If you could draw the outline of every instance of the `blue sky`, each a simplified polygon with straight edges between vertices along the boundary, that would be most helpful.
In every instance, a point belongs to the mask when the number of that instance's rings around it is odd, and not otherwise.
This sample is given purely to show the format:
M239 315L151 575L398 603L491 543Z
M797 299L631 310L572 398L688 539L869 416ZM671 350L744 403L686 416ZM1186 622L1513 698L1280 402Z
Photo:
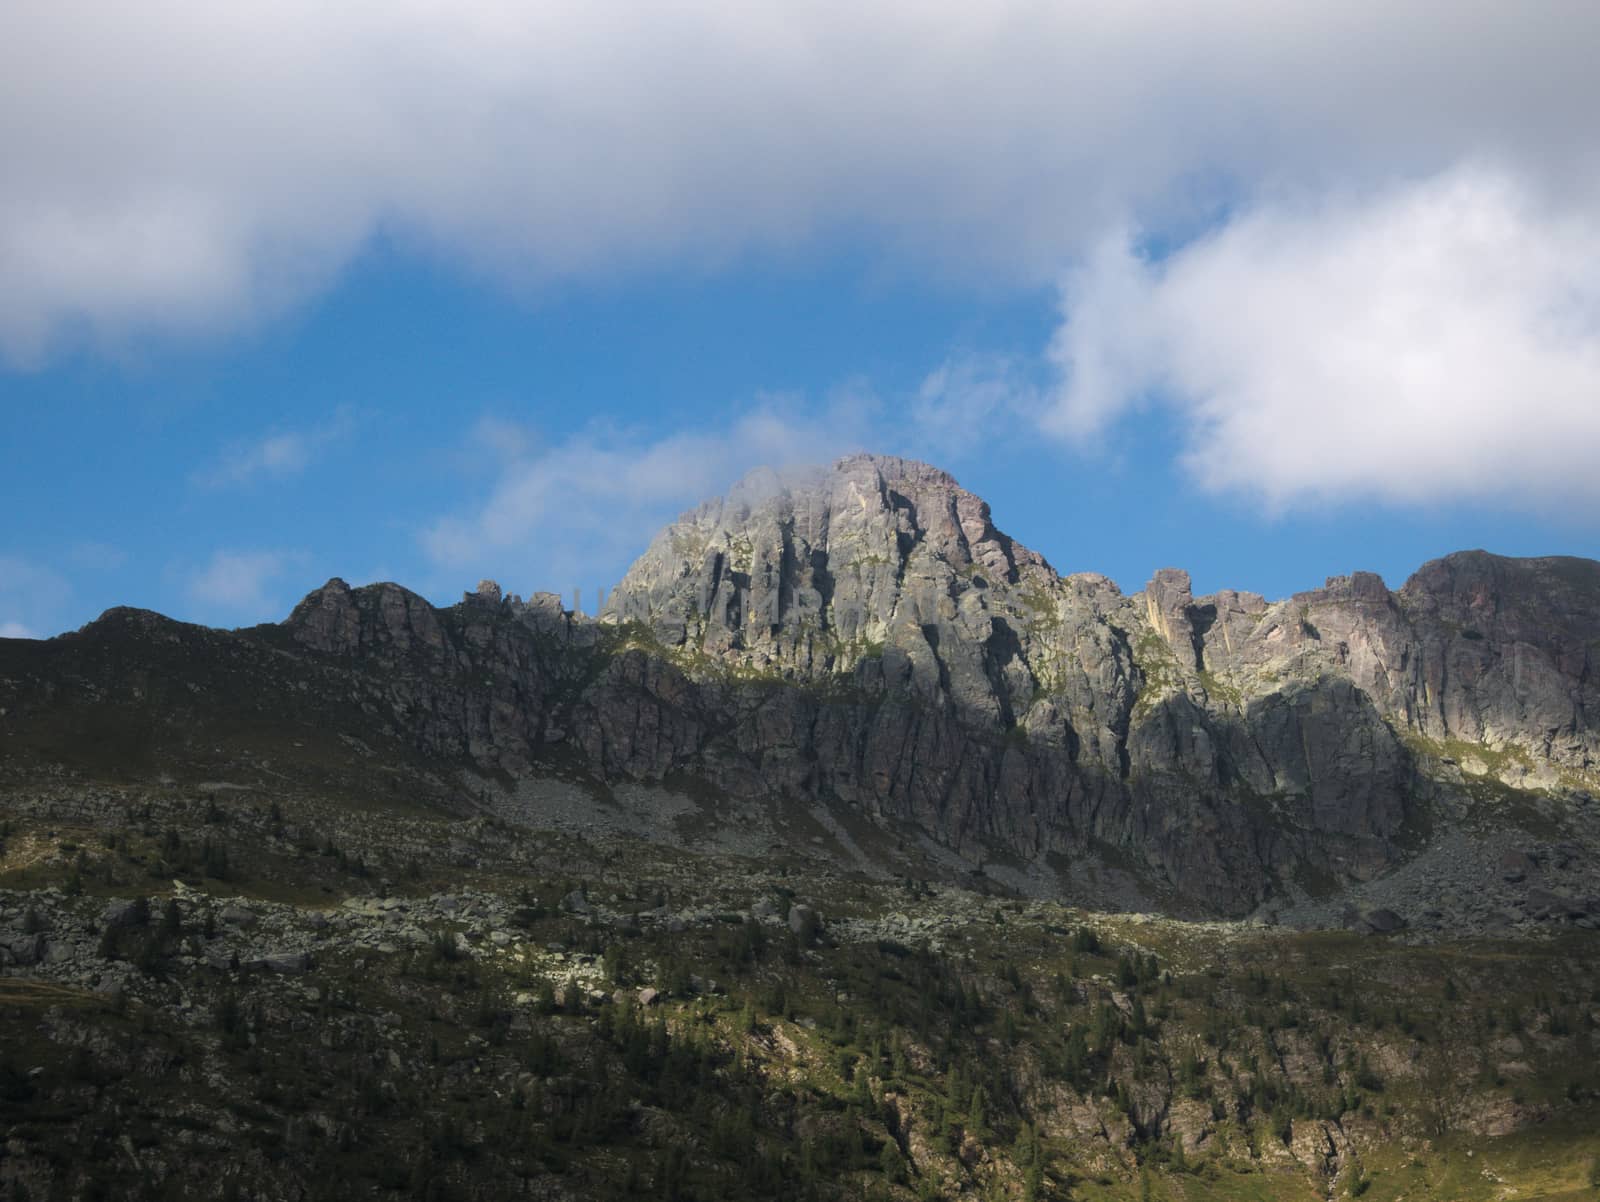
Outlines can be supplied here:
M1422 561L1457 548L1600 557L1600 243L1596 151L1580 114L1600 102L1582 53L1590 10L1552 3L1548 20L1505 29L1494 7L1453 6L1451 27L1358 21L1331 4L1262 23L1244 6L1094 19L1087 5L887 6L872 15L668 5L646 17L604 4L540 10L479 1L328 18L314 6L241 4L197 29L179 4L144 10L141 52L112 58L70 4L26 4L0 66L0 157L0 386L0 634L48 637L124 603L223 626L277 619L324 578L393 579L446 603L487 574L517 592L612 585L662 522L761 463L818 461L859 447L932 460L990 501L999 525L1067 571L1102 571L1132 592L1159 566L1187 566L1199 591L1236 586L1278 597L1361 567L1398 584ZM1341 38L1365 82L1338 78Z

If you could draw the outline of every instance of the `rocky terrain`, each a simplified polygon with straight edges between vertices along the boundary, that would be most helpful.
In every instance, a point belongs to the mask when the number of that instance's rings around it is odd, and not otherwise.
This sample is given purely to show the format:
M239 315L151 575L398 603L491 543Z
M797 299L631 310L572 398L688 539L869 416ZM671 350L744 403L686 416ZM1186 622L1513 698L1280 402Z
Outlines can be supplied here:
M1284 926L1098 913L1020 896L980 878L959 887L836 869L820 844L763 857L674 849L607 831L585 836L375 802L358 808L303 791L117 787L60 780L12 790L0 864L0 1187L16 1198L1008 1198L1578 1198L1594 1196L1600 1087L1594 1044L1600 997L1594 932L1534 925L1512 940L1297 931Z
M987 505L929 465L860 455L795 479L760 473L663 530L594 618L484 582L447 609L393 585L324 584L279 624L219 632L124 608L52 641L0 640L0 1197L137 1198L1547 1198L1595 1197L1600 1180L1600 1085L1592 1034L1600 1015L1600 563L1462 553L1425 565L1397 591L1361 571L1276 603L1236 591L1195 598L1186 573L1166 569L1131 597L1095 574L1064 575L994 527Z

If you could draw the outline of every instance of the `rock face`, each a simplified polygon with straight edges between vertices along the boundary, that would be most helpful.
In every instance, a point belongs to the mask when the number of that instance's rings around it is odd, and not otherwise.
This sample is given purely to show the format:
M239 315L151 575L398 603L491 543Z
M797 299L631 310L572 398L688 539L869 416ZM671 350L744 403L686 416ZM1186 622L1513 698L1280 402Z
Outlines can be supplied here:
M1331 658L1304 654L1315 633L1297 613L1243 593L1193 599L1186 573L1166 569L1132 599L1099 575L1060 577L1044 559L995 529L987 505L938 469L906 461L858 455L792 487L758 478L668 527L614 592L603 616L664 653L648 662L619 658L578 721L589 756L609 773L652 775L687 769L733 791L841 798L881 816L913 821L959 847L994 843L1028 857L1110 846L1156 867L1181 890L1243 908L1274 873L1304 864L1332 872L1372 873L1389 861L1414 788L1414 764L1373 697ZM1215 676L1224 665L1278 666L1294 655L1294 673L1277 688L1246 691ZM663 679L662 658L689 679Z
M1569 559L1511 560L1471 551L1425 565L1398 593L1361 571L1277 603L1241 591L1194 597L1187 573L1168 568L1132 597L1098 574L1064 575L995 528L986 503L925 463L861 455L793 480L763 471L664 529L611 595L597 622L566 611L551 593L524 600L487 581L446 611L393 584L354 589L335 579L309 595L283 625L224 635L121 610L64 639L5 651L44 666L4 673L14 717L53 703L8 682L107 671L95 639L150 648L178 641L193 660L225 658L234 674L325 703L308 725L391 740L430 761L470 762L483 772L516 778L557 757L607 781L694 778L743 800L846 805L881 823L909 823L959 851L1035 860L1092 855L1145 872L1205 909L1242 913L1293 878L1366 879L1395 863L1431 800L1477 773L1517 784L1594 789L1600 749L1600 563ZM109 691L125 686L134 653L122 652ZM183 671L168 665L141 678L147 691ZM177 686L156 700L195 710Z
M1600 757L1595 659L1600 650L1600 565L1580 560L1508 560L1473 551L1427 565L1398 593L1361 571L1277 604L1239 591L1194 598L1187 573L1166 568L1132 598L1098 575L1059 576L1042 558L994 528L987 505L944 473L920 463L861 455L789 485L766 472L665 529L615 591L602 617L662 653L647 661L618 658L578 721L589 756L609 773L650 775L689 769L734 792L839 797L885 816L912 820L956 845L992 841L1026 856L1110 845L1160 869L1181 891L1241 908L1275 876L1305 867L1364 877L1392 862L1405 821L1433 784L1420 778L1418 758L1466 740L1500 762L1548 777L1591 773Z

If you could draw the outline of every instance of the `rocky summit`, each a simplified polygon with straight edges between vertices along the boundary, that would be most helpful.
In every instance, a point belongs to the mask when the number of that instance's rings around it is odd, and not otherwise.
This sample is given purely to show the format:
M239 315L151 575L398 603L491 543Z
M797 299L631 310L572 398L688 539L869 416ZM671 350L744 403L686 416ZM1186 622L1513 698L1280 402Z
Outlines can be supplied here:
M857 455L804 475L757 474L663 530L594 617L484 581L447 609L392 584L318 587L282 623L220 632L125 608L51 641L0 640L0 1196L12 1199L617 1199L914 1202L918 1199L1580 1199L1600 1188L1600 811L1600 563L1462 553L1425 565L1397 591L1360 571L1282 601L1231 591L1196 597L1183 570L1165 569L1131 597L1097 574L1064 575L998 530L985 503L924 463Z

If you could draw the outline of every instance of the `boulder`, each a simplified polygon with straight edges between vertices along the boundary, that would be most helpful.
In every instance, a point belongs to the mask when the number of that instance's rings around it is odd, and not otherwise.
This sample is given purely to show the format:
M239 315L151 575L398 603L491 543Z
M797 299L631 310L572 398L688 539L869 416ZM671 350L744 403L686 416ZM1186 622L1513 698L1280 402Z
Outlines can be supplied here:
M816 936L822 925L820 915L811 906L796 904L790 908L787 918L789 929L804 942L808 942Z
M778 903L770 897L764 897L755 901L751 906L749 912L751 917L758 921L776 921L780 916L781 912Z
M1360 917L1361 924L1368 933L1385 934L1397 932L1406 928L1408 922L1393 910L1385 908L1379 908L1364 912Z
M35 965L45 957L47 942L44 933L0 933L0 963L24 967Z
M109 927L126 927L137 925L140 909L135 899L118 899L110 900L101 911L101 923Z
M1499 866L1502 878L1509 883L1520 883L1531 873L1536 871L1536 863L1526 852L1516 849L1508 849L1499 857Z

